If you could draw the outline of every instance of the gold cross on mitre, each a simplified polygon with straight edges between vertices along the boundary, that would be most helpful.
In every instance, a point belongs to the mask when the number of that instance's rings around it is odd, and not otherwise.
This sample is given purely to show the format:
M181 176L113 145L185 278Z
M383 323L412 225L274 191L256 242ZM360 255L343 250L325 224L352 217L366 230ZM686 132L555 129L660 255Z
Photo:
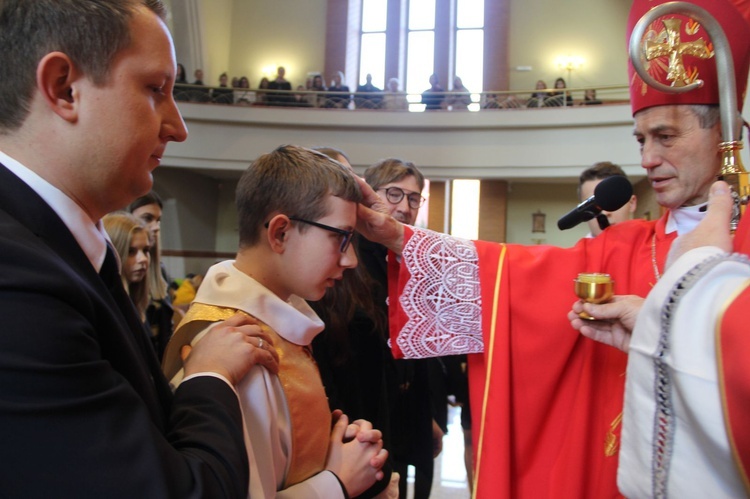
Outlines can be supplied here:
M688 75L683 62L683 56L688 55L706 59L712 58L715 54L707 46L703 38L690 42L680 43L681 19L671 18L662 20L667 41L661 42L645 41L643 46L647 62L662 56L669 56L667 79L675 87L685 86L693 82L698 74Z

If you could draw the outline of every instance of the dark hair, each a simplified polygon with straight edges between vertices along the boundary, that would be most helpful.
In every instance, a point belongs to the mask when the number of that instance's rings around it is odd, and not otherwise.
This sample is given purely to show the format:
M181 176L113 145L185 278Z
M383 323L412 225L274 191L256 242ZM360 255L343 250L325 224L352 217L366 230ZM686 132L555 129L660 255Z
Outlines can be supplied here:
M376 289L382 285L371 277L365 265L360 265L343 273L343 277L337 285L327 289L325 295L318 302L310 302L311 306L325 324L325 331L317 338L318 342L323 341L334 366L344 365L352 356L350 334L388 334L386 311L375 303ZM361 262L359 253L360 236L356 233L352 244ZM357 329L349 331L353 323Z
M139 208L147 205L156 204L163 209L163 203L159 195L155 191L151 191L145 195L138 198L131 203L127 208L128 212L132 213Z
M386 184L399 181L409 175L414 176L417 181L420 192L424 189L424 176L414 163L396 158L389 158L381 160L367 168L364 173L366 182L375 190Z
M340 366L346 363L352 355L349 326L355 318L355 314L359 312L369 319L370 331L356 331L352 334L368 334L386 330L387 323L384 311L373 302L373 290L380 284L372 278L364 265L358 265L357 267L344 273L342 279L339 284L326 290L325 295L319 301L309 303L325 324L325 330L318 341L325 341L325 345L335 366ZM332 147L315 147L313 149L326 155L334 160L338 157L344 157L349 163L349 158L342 150ZM353 245L360 261L359 252L359 236L355 235ZM365 321L359 321L359 326L364 326Z
M337 157L343 157L346 161L350 163L349 157L341 150L337 148L328 146L317 146L312 148L314 150L326 155L330 158L338 161Z
M579 177L578 190L578 195L580 199L581 187L585 182L595 180L600 180L614 176L622 176L627 178L627 175L621 167L611 162L598 162L581 173Z
M186 75L186 71L184 65L180 63L177 63L177 68L175 80L175 83L187 83Z
M161 0L2 0L0 6L0 64L3 69L3 81L0 87L0 130L14 130L21 126L29 113L30 104L36 85L36 73L39 62L47 53L59 51L70 57L76 68L91 78L95 85L101 85L106 81L114 55L131 43L130 22L137 8L144 5L162 19L166 20L166 10Z
M362 195L355 178L347 168L322 153L298 146L285 145L256 159L242 175L236 188L236 203L238 211L240 246L244 247L257 243L262 226L275 214L281 213L309 220L316 220L326 215L328 194L348 201L361 202ZM309 227L302 223L299 228L302 233Z
M150 254L151 260L147 274L147 280L150 293L152 299L157 300L162 300L168 296L166 279L162 273L161 262L161 239L160 234L150 247ZM163 209L163 204L161 199L155 191L151 191L145 195L138 198L127 207L126 211L132 214L133 212L142 207L154 204L158 205L160 209Z

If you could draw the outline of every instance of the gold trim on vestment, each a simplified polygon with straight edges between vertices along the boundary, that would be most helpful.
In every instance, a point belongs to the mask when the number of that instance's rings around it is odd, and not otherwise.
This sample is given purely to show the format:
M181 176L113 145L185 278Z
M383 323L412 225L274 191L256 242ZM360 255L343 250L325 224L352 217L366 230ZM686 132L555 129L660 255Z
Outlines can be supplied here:
M621 423L623 415L622 410L615 419L610 423L610 427L605 437L604 452L605 457L611 457L616 455L619 449L619 443L616 436L615 431Z
M476 499L479 477L483 444L484 440L485 420L486 416L490 382L493 362L494 344L496 329L499 304L499 291L502 278L503 267L507 246L503 243L498 262L498 269L493 294L493 305L489 339L489 345L485 342L485 360L486 368L485 383L480 422L480 430L478 440L478 446L473 484L472 499Z
M318 369L308 346L297 345L286 340L266 324L255 318L263 331L271 337L273 345L279 356L279 371L278 376L284 391L290 419L292 447L282 490L303 481L325 469L331 426L331 414ZM210 305L193 302L190 308L175 333L183 328L189 328L190 341L210 323L225 320L239 312L252 317L241 310ZM268 459L268 456L256 456L257 459Z

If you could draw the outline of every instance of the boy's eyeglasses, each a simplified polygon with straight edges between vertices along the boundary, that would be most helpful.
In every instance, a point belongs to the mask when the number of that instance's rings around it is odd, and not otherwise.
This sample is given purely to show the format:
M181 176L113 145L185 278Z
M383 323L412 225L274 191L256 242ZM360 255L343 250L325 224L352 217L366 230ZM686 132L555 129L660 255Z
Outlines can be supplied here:
M398 187L379 188L379 190L384 190L386 194L386 198L390 203L395 205L401 202L404 197L407 197L409 207L416 210L420 208L425 203L425 198L418 193L414 192L407 195L406 191Z
M316 222L307 220L292 216L288 219L308 224L319 228L333 232L341 235L342 239L340 249L341 253L345 253L351 243L352 238L355 230L345 230L334 227Z

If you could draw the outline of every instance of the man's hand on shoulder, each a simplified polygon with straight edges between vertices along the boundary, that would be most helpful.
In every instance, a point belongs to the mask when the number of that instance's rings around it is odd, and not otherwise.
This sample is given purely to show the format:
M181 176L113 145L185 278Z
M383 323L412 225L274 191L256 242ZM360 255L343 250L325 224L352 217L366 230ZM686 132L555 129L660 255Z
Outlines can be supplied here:
M216 325L192 348L184 362L185 377L201 372L212 372L222 375L231 383L235 385L245 376L252 366L259 364L264 366L272 372L277 374L279 358L270 339L262 330L254 319L243 314L236 315Z

